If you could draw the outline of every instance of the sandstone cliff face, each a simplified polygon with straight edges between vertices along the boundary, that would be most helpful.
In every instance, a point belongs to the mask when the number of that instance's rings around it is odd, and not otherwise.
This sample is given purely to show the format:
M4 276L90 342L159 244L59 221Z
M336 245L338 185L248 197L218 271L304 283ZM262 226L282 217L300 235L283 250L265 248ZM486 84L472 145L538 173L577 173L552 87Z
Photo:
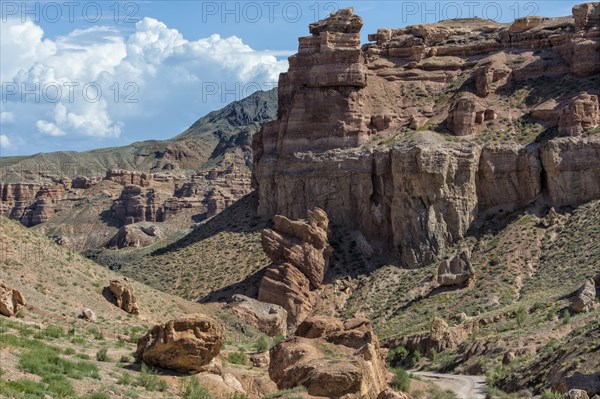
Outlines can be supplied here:
M479 218L501 210L511 210L537 201L554 206L575 205L600 197L599 137L585 134L599 124L597 108L600 36L592 9L574 10L575 18L528 18L508 25L474 19L466 26L453 21L395 29L382 29L368 38L373 42L358 49L360 21L351 10L341 10L310 28L312 36L300 38L299 53L290 58L290 70L280 76L278 121L267 123L254 138L254 182L259 194L259 212L266 216L282 215L292 218L306 217L306 210L321 206L335 224L362 231L369 240L380 242L397 254L403 266L416 267L434 261L449 245L461 239ZM518 96L525 79L546 79L554 75L585 82L570 96L544 92L541 100L550 99L547 112ZM549 131L577 137L521 142L515 139L492 145L494 134L520 136L515 127L530 117ZM449 129L454 138L416 128L426 125L445 133Z

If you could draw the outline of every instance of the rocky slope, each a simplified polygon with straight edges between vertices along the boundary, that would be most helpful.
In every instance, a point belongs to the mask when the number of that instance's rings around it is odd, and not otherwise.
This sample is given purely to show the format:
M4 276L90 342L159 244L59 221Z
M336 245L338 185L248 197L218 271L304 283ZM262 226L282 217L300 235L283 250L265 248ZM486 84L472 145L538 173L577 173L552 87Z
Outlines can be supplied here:
M278 120L265 125L253 142L255 162L254 182L259 194L259 214L271 217L277 213L297 219L316 206L325 208L333 223L361 231L375 245L395 253L403 266L420 267L433 261L487 215L516 209L532 203L555 206L576 205L600 197L600 141L595 133L600 122L597 99L600 92L600 31L594 16L597 11L585 11L587 6L574 9L574 16L554 19L535 17L504 24L481 20L453 20L398 29L382 29L368 38L373 42L360 47L361 18L346 9L310 27L311 36L300 38L299 53L291 57L289 71L280 76Z
M0 214L19 221L27 227L35 226L60 242L77 250L97 249L106 245L119 248L140 245L154 240L148 237L128 241L124 226L141 222L169 222L161 227L166 236L184 233L192 224L214 216L250 191L251 137L263 122L272 119L275 113L276 91L256 93L241 101L233 103L200 119L181 135L164 142L136 143L126 147L97 150L83 153L63 153L43 154L22 158L1 158L0 193Z

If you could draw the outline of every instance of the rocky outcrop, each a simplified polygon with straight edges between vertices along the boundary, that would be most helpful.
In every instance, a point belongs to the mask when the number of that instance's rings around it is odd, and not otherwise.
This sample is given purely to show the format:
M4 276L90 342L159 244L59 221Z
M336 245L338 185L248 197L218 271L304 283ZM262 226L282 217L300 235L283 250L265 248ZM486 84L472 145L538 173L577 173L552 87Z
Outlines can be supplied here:
M0 185L0 214L18 220L27 227L31 227L43 223L55 214L55 208L58 207L65 194L66 187L64 183L48 184L44 185L34 184L8 183L4 185Z
M473 267L470 261L470 252L466 250L463 250L451 259L442 261L438 268L437 280L440 285L445 286L455 286L468 285L473 280L475 275Z
M451 109L450 109L448 117L448 127L455 135L459 136L470 135L476 133L476 117L478 105L476 99L473 97L462 97L456 101ZM481 124L483 120L478 123Z
M588 279L580 288L571 302L570 307L574 312L579 313L593 311L596 307L596 288L595 284L594 279Z
M578 136L590 129L597 127L600 123L600 105L598 101L598 96L584 93L574 98L570 99L566 107L561 110L559 124L559 133L566 136Z
M560 392L568 392L573 389L585 391L590 398L596 395L600 394L600 372L597 372L589 374L584 374L579 372L575 372L574 374L570 376L565 378L559 383L557 387Z
M118 249L133 247L144 247L150 245L160 238L161 238L163 234L161 229L157 226L149 223L140 222L132 225L127 225L120 228L107 244L107 248Z
M565 399L588 399L590 398L586 392L586 391L578 389L570 389L564 396Z
M203 315L190 315L155 326L138 341L136 355L137 361L143 361L149 364L184 373L195 373L207 370L209 364L219 353L224 341L224 327L216 321Z
M108 170L104 179L109 180L124 186L133 185L142 187L146 187L150 185L152 178L152 176L148 173L137 171L132 171L116 169Z
M122 280L111 280L108 288L114 297L117 306L129 313L135 314L139 314L139 308L136 300L135 291L132 285L126 277Z
M418 351L422 353L430 353L434 350L438 353L450 349L455 349L473 334L479 330L480 326L479 321L467 321L461 324L454 326L449 326L445 320L436 316L432 321L430 331L427 333L404 337L390 341L389 344L390 348L401 346L412 352Z
M588 3L577 5L573 7L573 14L575 21L577 27L582 30L600 26L600 5L597 1L593 3Z
M259 290L259 300L264 302L273 303L282 306L287 312L287 321L290 328L297 326L309 313L312 306L312 295L310 291L321 286L328 266L331 249L328 242L328 217L323 210L317 208L308 212L308 219L294 221L282 216L274 216L274 230L268 229L263 230L261 238L263 249L273 263L267 270L261 282Z
M337 397L374 399L387 388L387 372L377 338L368 319L351 319L344 323L334 319L321 317L316 319L310 318L304 321L302 329L297 332L309 332L312 338L308 338L300 335L282 342L270 350L269 376L276 382L279 389L288 389L303 385L311 396ZM325 348L328 343L329 357L325 352Z
M124 187L119 198L115 200L111 208L112 216L127 225L145 221L150 222L158 222L163 220L162 211L162 207L164 199L161 200L161 195L152 188L145 189L136 185L129 185Z
M243 295L235 294L228 306L235 315L246 323L255 327L260 331L272 337L277 336L281 336L285 337L287 332L287 312L283 307L273 304L261 302Z
M401 266L418 267L434 262L481 220L500 211L511 211L535 202L550 206L577 205L600 197L599 136L547 139L542 135L524 145L506 136L519 137L533 115L544 116L543 127L553 131L561 125L576 129L591 126L585 110L592 97L579 96L585 86L591 96L599 95L594 82L599 71L598 48L600 41L597 30L586 28L578 33L573 18L525 18L511 25L482 20L445 22L394 29L379 29L359 51L352 45L360 25L350 9L318 23L313 37L301 38L298 54L291 57L289 71L280 76L278 120L267 124L254 138L254 182L259 194L259 214L269 217L280 215L293 219L305 217L307 209L324 208L332 222L351 230L361 231L369 242L381 243L398 257ZM562 77L583 82L562 97L545 87L553 78ZM538 79L544 89L543 104L525 88ZM425 131L424 126L445 132L444 122L455 137ZM574 102L560 119L561 105L574 96ZM344 56L346 75L336 69ZM336 26L353 26L351 31L336 31ZM496 133L505 143L493 145ZM403 136L410 128L421 130ZM347 86L339 82L344 76Z
M71 188L76 189L88 189L98 183L100 179L99 178L82 176L77 176L72 179L71 184Z
M23 308L26 304L25 299L21 291L12 288L6 285L4 282L0 281L0 314L9 317L16 315L19 310Z

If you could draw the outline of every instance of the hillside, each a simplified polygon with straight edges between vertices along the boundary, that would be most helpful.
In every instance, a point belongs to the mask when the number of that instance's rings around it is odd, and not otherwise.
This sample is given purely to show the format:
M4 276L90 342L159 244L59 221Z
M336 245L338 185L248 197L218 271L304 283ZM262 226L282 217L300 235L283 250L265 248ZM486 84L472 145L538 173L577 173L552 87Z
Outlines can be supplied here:
M277 97L275 89L267 92L259 91L242 100L233 102L222 109L212 112L201 118L185 131L169 140L136 142L127 146L106 148L82 152L67 152L45 153L22 157L0 157L0 181L7 183L42 182L51 178L73 178L77 176L94 177L103 177L109 169L120 169L152 173L175 169L191 171L209 170L219 165L225 155L231 153L240 158L237 163L244 166L244 154L248 155L252 135L260 128L261 124L276 117Z

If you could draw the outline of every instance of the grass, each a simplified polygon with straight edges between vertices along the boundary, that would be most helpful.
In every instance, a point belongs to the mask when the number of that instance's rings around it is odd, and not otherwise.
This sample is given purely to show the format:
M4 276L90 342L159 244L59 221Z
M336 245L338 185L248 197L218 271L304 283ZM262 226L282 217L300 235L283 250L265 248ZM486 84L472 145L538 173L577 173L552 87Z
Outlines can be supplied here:
M182 399L213 399L213 397L208 390L202 387L199 382L195 377L189 377L181 380L180 385L180 395Z
M110 361L110 357L108 356L108 352L107 348L102 348L96 352L96 360L102 362L106 362Z
M230 363L240 365L246 365L248 360L247 357L246 353L244 352L243 348L239 348L238 351L230 353L227 358L229 362Z

